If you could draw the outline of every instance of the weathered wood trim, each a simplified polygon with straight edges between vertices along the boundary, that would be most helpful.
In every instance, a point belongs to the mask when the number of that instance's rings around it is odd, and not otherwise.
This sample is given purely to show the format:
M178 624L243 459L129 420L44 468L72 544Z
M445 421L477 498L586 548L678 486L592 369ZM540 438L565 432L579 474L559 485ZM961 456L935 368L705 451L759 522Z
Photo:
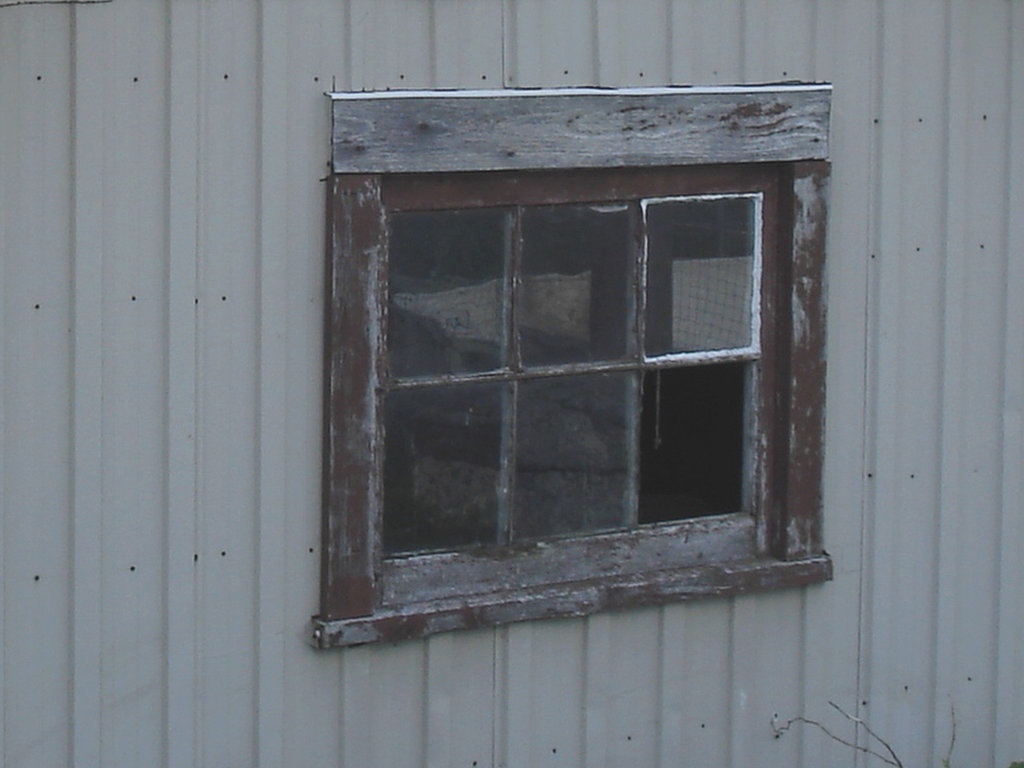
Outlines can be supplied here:
M831 85L772 86L712 90L680 88L675 89L499 91L483 93L421 92L414 94L332 94L332 160L335 173L410 173L460 171L603 168L789 161L827 158Z
M376 602L375 573L375 534L379 505L377 460L381 438L378 411L379 368L383 359L380 287L387 238L378 176L333 176L329 179L328 228L324 346L325 362L323 440L323 514L321 576L321 617L332 619L372 614Z
M312 620L310 639L313 646L324 649L383 641L388 642L420 638L446 631L492 626L537 619L587 616L596 612L804 586L832 579L832 563L828 557L819 556L790 562L765 559L754 559L717 564L665 569L655 572L530 588L509 593L476 595L408 605L395 609L379 611L371 617L332 621Z
M760 164L748 165L687 166L634 169L583 169L572 172L556 171L413 174L391 175L382 177L382 197L389 211L418 210L506 206L596 203L674 196L755 193L776 179L776 166Z
M785 320L786 302L782 300L787 285L783 274L786 260L781 242L786 224L779 214L781 192L779 166L772 166L772 183L765 193L762 209L761 344L761 359L752 369L751 430L754 442L751 459L752 502L757 516L758 550L763 553L772 552L780 505L785 504L784 489L780 487L779 457L783 455L779 430L785 428L784 414L780 406L780 389L785 389L788 373L785 357L789 346L778 336L777 325Z
M742 513L604 534L560 539L516 546L422 555L385 560L382 565L382 605L385 609L446 598L451 599L470 593L510 593L517 590L602 577L615 578L637 575L659 570L667 565L720 563L751 558L756 555L753 517Z
M440 174L429 176L334 175L330 177L325 342L325 397L321 614L314 618L314 645L328 647L423 636L446 630L555 616L575 616L628 605L655 604L822 581L831 578L831 565L821 548L821 455L823 443L825 203L829 164L812 162L690 168L614 169L516 174ZM613 201L658 196L664 190L668 194L763 192L762 359L753 366L753 507L743 513L597 535L492 549L381 558L377 532L380 517L382 428L378 403L382 388L409 384L386 381L384 345L387 231L385 211L391 208L441 208L491 204L536 204L574 200ZM631 370L687 361L654 359L616 364ZM508 379L509 371L485 375Z
M785 393L785 476L782 480L785 502L778 515L775 555L788 559L798 559L818 554L823 550L822 517L822 480L825 420L825 316L826 312L825 251L828 189L830 168L827 162L794 163L784 169L783 196L784 213L790 221L781 230L791 233L787 282L789 286L787 322L780 325L789 347L787 385Z

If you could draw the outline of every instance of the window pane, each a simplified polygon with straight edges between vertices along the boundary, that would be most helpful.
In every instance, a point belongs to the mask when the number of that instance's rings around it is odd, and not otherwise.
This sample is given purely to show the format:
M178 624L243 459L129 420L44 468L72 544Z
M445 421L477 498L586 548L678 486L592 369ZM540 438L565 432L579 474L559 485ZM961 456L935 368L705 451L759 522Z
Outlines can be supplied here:
M503 403L507 383L487 383L418 388L392 391L386 396L385 409L384 517L383 538L385 553L447 549L476 544L495 544L498 539L498 521Z
M564 206L529 208L524 211L522 225L523 247L518 305L518 327L521 357L524 366L532 366L622 359L629 353L634 329L634 278L636 249L631 246L631 216L627 205L610 206Z
M745 348L752 344L752 306L755 254L755 200L749 196L728 198L650 201L646 206L647 246L647 296L645 349L648 356L682 352Z
M741 511L744 476L745 363L690 366L646 372L643 383L640 454L639 522L650 523Z
M511 214L507 210L483 210L403 213L392 216L389 232L389 297L388 342L391 375L399 378L494 370L505 364L505 278L511 231Z
M573 532L585 532L627 526L633 504L632 414L636 407L636 373L583 375L522 381L519 385L517 407L514 538L519 540Z

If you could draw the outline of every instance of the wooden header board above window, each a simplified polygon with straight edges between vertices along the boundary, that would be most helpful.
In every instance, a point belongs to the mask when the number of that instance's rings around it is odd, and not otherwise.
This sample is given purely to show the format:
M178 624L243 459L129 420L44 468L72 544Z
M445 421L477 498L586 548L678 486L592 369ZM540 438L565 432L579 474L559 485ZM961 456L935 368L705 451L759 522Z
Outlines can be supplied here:
M332 94L332 163L334 173L429 173L433 172L636 167L820 160L827 159L831 85L773 85L730 88L588 89L421 92L400 91Z

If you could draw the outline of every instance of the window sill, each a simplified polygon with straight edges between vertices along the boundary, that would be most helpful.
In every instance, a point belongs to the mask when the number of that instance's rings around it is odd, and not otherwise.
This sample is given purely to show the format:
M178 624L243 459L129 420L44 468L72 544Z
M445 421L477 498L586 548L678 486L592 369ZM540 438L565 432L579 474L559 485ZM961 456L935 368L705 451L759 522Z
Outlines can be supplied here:
M371 616L329 621L313 618L310 637L312 646L323 649L420 638L447 631L494 626L535 619L585 616L601 611L656 605L809 585L832 580L833 571L830 556L823 554L791 561L759 557L716 563L707 563L549 585L541 588L533 586L493 593L437 599L378 610Z

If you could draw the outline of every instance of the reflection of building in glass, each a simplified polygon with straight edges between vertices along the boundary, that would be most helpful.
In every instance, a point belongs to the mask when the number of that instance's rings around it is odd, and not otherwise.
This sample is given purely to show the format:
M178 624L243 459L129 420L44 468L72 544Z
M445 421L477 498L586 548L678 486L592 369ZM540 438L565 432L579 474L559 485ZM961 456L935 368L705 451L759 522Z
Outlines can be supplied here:
M482 345L495 349L500 348L503 336L501 280L493 279L480 283L431 292L395 292L391 298L392 316L406 312L406 320L419 326L419 344L437 345L436 354L443 354L443 348L450 348L456 355L471 353ZM591 296L591 272L587 271L576 275L548 274L523 276L518 317L520 328L571 342L586 344L590 338Z

